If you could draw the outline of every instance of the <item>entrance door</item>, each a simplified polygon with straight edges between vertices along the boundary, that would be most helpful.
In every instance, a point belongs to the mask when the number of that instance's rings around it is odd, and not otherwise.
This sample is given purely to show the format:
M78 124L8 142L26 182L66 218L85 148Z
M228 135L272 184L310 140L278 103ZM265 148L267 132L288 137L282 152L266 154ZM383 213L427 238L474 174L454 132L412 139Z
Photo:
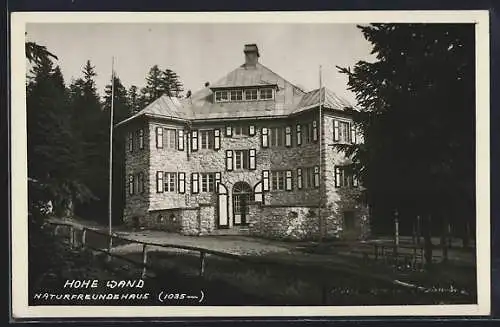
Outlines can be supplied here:
M247 225L248 203L253 200L253 193L251 187L247 183L243 182L239 182L234 185L233 190L233 223L235 226L240 225Z

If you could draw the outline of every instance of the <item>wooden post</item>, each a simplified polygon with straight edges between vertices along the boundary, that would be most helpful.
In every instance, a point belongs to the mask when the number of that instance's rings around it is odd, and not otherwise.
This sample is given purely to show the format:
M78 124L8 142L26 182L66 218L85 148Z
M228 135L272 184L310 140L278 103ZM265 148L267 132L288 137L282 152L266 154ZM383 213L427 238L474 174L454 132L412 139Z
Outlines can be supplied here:
M108 236L108 253L107 260L109 263L112 259L111 253L112 249L112 236L110 233Z
M86 235L87 229L85 228L83 228L82 231L81 243L81 247L85 247L86 239Z
M200 267L199 276L202 277L204 276L205 264L205 259L206 253L202 251L200 251Z
M375 257L374 255L375 261L379 260L378 259L378 246L376 243L374 246Z
M69 226L69 230L70 244L70 248L73 248L74 244L74 230L73 226Z
M141 278L144 279L146 278L147 270L147 244L143 244L142 256L143 258L143 268Z

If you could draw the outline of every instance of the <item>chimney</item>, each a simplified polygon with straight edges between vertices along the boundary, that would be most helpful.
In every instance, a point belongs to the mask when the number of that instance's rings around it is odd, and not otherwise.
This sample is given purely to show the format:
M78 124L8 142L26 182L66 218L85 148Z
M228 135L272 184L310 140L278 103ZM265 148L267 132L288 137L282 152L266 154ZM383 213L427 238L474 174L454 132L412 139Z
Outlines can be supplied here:
M255 44L247 44L244 46L245 62L245 66L249 67L251 66L255 67L258 62L258 58L260 57L257 45Z

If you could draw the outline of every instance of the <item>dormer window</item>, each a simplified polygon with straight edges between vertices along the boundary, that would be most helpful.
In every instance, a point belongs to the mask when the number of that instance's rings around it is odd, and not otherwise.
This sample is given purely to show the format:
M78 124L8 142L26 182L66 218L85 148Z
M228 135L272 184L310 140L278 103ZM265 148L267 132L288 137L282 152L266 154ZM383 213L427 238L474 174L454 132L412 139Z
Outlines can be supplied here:
M243 97L243 91L241 90L231 90L230 93L230 100L233 101L242 101Z
M262 88L264 89L260 89L260 100L268 100L273 99L273 89L271 88Z
M215 95L215 102L234 102L249 101L266 100L270 100L274 99L274 89L271 87L265 87L261 88L236 89L224 90L218 90L214 91Z
M245 91L245 100L257 100L257 89L249 89Z
M228 95L228 91L215 91L215 98L216 102L227 102L229 99Z

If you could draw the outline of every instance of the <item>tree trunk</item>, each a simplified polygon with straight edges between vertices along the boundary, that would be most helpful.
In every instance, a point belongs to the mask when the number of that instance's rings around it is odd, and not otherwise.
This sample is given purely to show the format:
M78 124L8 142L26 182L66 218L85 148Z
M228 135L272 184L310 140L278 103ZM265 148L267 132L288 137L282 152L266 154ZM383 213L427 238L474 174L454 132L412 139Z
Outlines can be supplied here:
M424 254L425 262L426 266L430 266L432 263L432 250L431 229L431 218L430 214L426 216L426 220L424 226Z

